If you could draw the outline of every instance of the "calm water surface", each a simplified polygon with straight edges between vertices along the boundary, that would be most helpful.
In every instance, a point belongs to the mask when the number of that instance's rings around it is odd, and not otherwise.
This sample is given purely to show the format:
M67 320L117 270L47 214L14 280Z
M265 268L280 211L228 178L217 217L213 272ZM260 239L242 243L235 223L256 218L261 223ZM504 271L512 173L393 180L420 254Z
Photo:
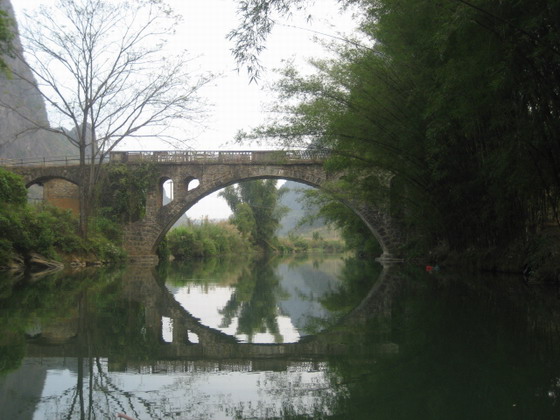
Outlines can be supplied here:
M215 260L167 267L158 271L139 267L74 275L64 274L23 282L0 277L0 419L109 419L121 412L139 420L165 419L560 419L560 307L557 289L526 285L520 278L475 275L442 271L430 275L415 267L382 267L376 263L340 256L231 262Z

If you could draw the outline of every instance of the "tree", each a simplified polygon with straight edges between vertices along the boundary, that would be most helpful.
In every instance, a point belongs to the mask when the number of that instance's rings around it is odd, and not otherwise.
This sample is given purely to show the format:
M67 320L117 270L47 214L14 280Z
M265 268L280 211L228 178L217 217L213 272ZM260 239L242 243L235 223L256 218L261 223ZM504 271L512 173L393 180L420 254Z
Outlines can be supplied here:
M253 244L265 250L271 249L276 238L276 231L279 225L279 221L286 210L277 205L282 192L276 188L276 180L272 179L241 182L236 186L227 186L219 195L225 199L233 213L231 220L245 237L249 238Z
M290 18L294 12L303 13L307 11L308 7L318 2L314 0L239 0L237 11L240 21L237 27L233 29L228 33L227 37L234 45L231 51L239 66L246 67L251 82L258 81L263 68L259 56L266 48L266 42L268 37L277 23L277 17ZM353 4L367 5L373 0L334 0L343 9ZM342 38L337 35L323 34L322 35L357 45L356 41ZM307 14L307 21L313 20L312 14Z
M161 0L58 0L53 7L41 6L37 13L27 17L21 36L26 48L26 56L37 82L37 86L47 105L51 119L50 128L33 121L36 126L64 136L79 152L79 160L82 172L80 191L80 223L83 236L87 236L87 223L92 207L95 186L99 179L101 166L113 149L126 138L157 138L167 140L175 139L172 130L174 123L193 119L200 111L198 92L213 77L209 75L194 76L188 74L188 58L184 50L176 54L170 49L169 40L179 19Z
M338 47L339 55L335 60L314 62L319 75L302 77L294 68L287 68L278 88L285 102L279 120L252 133L253 137L268 137L289 145L302 141L331 151L330 168L346 170L345 186L352 195L375 203L378 196L388 195L399 204L395 210L422 244L429 247L442 242L458 250L492 247L499 248L516 240L523 240L553 220L560 224L560 149L559 134L560 94L558 90L560 25L556 24L560 15L560 2L531 1L507 2L447 0L360 1L364 19L361 30L374 46L368 49L347 44ZM373 175L380 169L392 174L391 191L383 191Z
M281 15L288 15L293 8L303 9L310 0L271 0L267 1L257 0L242 0L238 2L238 15L242 18L239 26L228 34L227 38L235 43L232 52L238 63L247 67L247 70L252 81L256 81L259 77L262 66L259 60L260 53L264 50L267 37L270 33L275 23L273 17L275 12Z

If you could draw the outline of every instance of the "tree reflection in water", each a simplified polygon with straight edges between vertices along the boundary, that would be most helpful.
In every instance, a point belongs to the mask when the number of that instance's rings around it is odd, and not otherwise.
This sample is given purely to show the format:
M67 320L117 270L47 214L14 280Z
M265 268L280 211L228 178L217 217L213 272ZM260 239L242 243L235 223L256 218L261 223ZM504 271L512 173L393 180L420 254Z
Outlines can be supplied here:
M245 334L248 338L248 342L252 342L255 333L268 333L273 335L276 343L284 342L280 333L277 318L279 314L278 310L277 297L280 284L280 280L274 269L278 265L271 259L263 257L254 261L246 267L235 286L235 290L226 304L219 312L223 317L219 328L226 328L230 326L234 318L238 318L237 334Z
M144 328L143 309L139 303L127 301L122 295L122 271L98 271L92 272L87 271L76 274L60 273L37 282L14 289L8 299L1 300L2 336L14 338L0 345L0 374L18 368L30 347L38 346L47 350L48 356L28 359L21 369L13 372L23 394L40 392L49 380L49 373L61 368L59 375L68 379L55 386L57 392L51 396L44 388L42 397L35 396L31 400L3 398L0 418L18 413L33 413L35 404L44 408L33 418L58 419L82 419L114 417L115 401L121 407L134 411L133 407L143 402L118 387L107 374L107 369L100 355L112 355L112 363L117 367L121 361L142 360L154 355L154 342L146 339L142 332ZM14 348L18 349L19 360L13 359L13 350L3 351ZM0 388L11 385L9 379L5 384L0 377ZM51 352L57 355L53 359Z
M418 270L403 269L375 284L381 295L367 311L377 314L361 322L343 322L301 343L265 345L269 349L282 347L286 353L277 357L248 357L243 351L259 345L220 342L217 349L219 357L209 358L204 351L192 358L178 356L180 349L201 348L204 344L162 343L158 330L157 304L166 301L156 293L172 297L159 280L143 270L133 274L107 273L102 277L89 276L56 278L15 289L0 300L0 368L15 370L27 350L22 369L12 372L19 380L10 392L2 388L8 381L0 378L1 418L69 419L112 418L119 411L138 419L181 418L384 419L490 418L495 419L560 418L559 310L558 297L552 293L543 294L508 279L441 274L431 276ZM234 274L240 281L222 313L222 320L240 317L239 330L248 335L264 330L278 332L279 278L268 274L277 266L260 262ZM322 302L336 312L351 308L369 288L366 279L375 276L363 262L348 260L338 290L325 294ZM30 327L35 322L42 325L41 336L25 339ZM24 403L30 405L28 417L22 416ZM302 352L285 356L289 350L299 348ZM22 375L29 366L40 367L41 372L32 369ZM36 386L35 396L26 395Z
M338 277L345 263L341 255L319 256L312 259L299 257L262 257L243 261L211 260L204 264L191 263L172 266L168 268L166 285L185 309L200 319L202 323L232 335L245 342L268 342L283 343L297 341L302 334L312 334L334 323L343 310L331 311L320 302L321 297L336 292L343 282ZM372 279L370 275L365 283L372 284ZM358 298L353 305L360 303ZM346 298L346 305L351 305Z

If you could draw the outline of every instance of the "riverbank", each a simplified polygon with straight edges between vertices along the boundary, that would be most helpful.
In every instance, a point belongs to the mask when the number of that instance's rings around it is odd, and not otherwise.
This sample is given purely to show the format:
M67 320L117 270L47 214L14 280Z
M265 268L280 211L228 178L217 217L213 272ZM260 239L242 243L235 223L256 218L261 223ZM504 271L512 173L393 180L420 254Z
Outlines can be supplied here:
M517 241L504 248L494 248L478 249L472 248L462 252L455 252L443 247L434 250L427 256L427 263L453 267L461 270L518 274L525 276L528 282L535 283L560 283L560 227L552 226L543 230L525 242Z
M78 270L95 267L103 267L124 264L126 258L110 259L101 260L95 255L57 255L57 259L46 257L37 253L32 252L24 257L21 255L14 255L6 262L0 265L0 273L6 273L16 278L24 278L37 279L60 271L67 270L74 272Z

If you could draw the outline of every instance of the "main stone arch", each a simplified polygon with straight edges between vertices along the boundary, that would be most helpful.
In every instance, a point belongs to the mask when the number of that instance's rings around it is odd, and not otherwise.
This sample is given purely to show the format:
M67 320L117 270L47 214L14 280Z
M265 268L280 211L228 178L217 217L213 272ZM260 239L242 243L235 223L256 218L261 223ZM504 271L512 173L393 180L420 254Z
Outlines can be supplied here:
M164 206L161 205L161 193L158 181L148 193L145 218L126 226L124 233L124 246L132 260L146 262L150 264L157 262L156 248L167 232L184 213L204 197L227 186L243 181L268 178L292 180L325 190L341 201L355 212L363 221L379 242L383 252L381 260L400 259L401 234L392 221L388 209L388 204L381 203L375 208L345 195L343 191L338 191L333 188L333 182L339 179L344 174L327 172L320 163L311 163L298 162L294 163L267 164L259 163L226 163L185 164L169 163L158 164L158 179L172 179L174 201ZM199 181L198 187L189 190L189 184L195 179Z

